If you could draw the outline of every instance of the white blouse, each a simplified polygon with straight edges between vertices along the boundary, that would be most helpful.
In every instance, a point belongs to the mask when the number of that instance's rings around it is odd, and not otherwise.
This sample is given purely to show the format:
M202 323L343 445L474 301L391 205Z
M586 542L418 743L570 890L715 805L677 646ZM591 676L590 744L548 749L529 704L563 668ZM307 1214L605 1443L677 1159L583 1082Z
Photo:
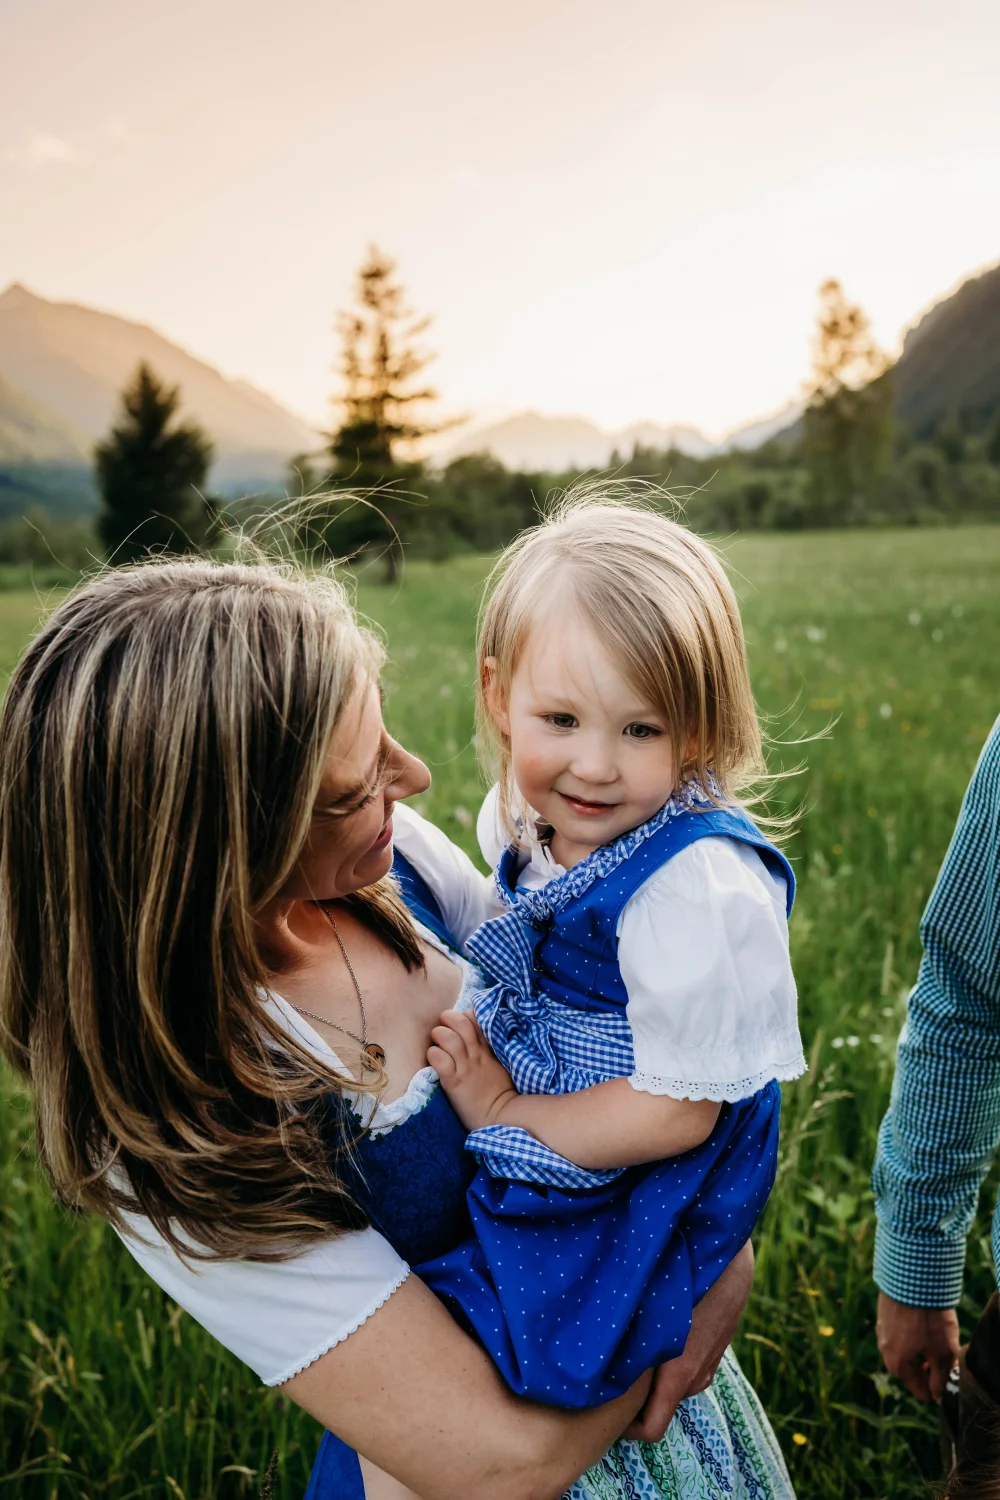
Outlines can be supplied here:
M619 964L628 999L626 1012L633 1036L634 1071L629 1080L637 1090L680 1098L732 1101L748 1097L771 1079L788 1080L807 1069L797 1022L797 994L789 956L785 883L768 869L754 848L729 838L713 836L697 840L652 874L627 903L618 921ZM498 821L497 788L493 788L482 805L476 829L484 858L495 867L507 841ZM517 886L536 889L564 872L544 845L534 843L525 851Z
M409 1267L375 1229L346 1233L312 1245L293 1258L273 1263L216 1260L184 1262L143 1217L130 1216L123 1240L130 1253L171 1298L256 1373L266 1385L280 1385L341 1342L365 1322L405 1280ZM444 834L403 803L394 812L394 843L418 869L437 897L447 926L461 943L482 923L501 909L492 884ZM374 1133L382 1133L415 1113L437 1086L437 1075L427 1067L417 1074L402 1097L377 1107L370 1121ZM337 1065L336 1053L282 998L273 995L268 1002L272 1013L318 1056ZM460 1005L469 1004L471 977L467 973ZM430 943L439 946L432 934L422 933Z

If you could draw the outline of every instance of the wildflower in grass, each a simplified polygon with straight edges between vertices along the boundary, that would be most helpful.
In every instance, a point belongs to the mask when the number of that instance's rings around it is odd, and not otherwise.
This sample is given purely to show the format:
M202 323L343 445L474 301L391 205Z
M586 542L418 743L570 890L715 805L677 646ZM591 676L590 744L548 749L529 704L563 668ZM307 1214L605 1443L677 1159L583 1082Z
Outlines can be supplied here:
M841 1036L838 1036L833 1039L831 1044L834 1049L842 1049L845 1043L845 1039Z
M787 641L783 638L777 638L774 642L774 651L781 654L787 650Z
M835 1331L833 1326L828 1324L820 1325L819 1330L820 1335L824 1337L831 1337Z
M808 1442L808 1438L803 1434L799 1432L794 1432L792 1435L792 1441L797 1446L805 1446Z
M446 698L452 696L453 690L452 686L448 683L442 683L439 689L440 696Z
M914 627L919 626L922 620L921 612L917 610L911 610L908 615L908 621L910 625Z
M860 1038L854 1034L846 1038L846 1045L853 1048L858 1046L860 1042Z
M844 853L843 845L839 843L835 843L832 847L832 851L834 855L839 856Z
M882 1033L874 1033L870 1035L869 1040L873 1045L881 1045L884 1039Z
M892 705L884 701L879 708L879 714L884 719L889 719L892 715Z
M473 821L472 816L468 809L462 806L458 806L453 809L452 817L464 828L468 828L472 826Z
M936 643L940 643L944 638L944 631L939 628L935 628L932 632L932 640Z
M810 625L806 630L806 635L810 642L817 644L825 641L827 633L824 628Z

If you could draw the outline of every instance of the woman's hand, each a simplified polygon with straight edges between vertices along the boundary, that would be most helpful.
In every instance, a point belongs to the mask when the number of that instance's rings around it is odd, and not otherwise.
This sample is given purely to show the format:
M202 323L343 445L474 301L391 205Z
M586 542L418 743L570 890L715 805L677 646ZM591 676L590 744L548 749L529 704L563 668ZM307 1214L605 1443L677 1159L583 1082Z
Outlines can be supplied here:
M920 1400L941 1401L950 1372L958 1359L960 1340L957 1313L951 1309L931 1309L911 1307L900 1303L880 1291L876 1327L878 1347L888 1371Z
M649 1396L637 1417L625 1431L625 1437L656 1442L663 1436L681 1401L706 1389L712 1382L723 1354L736 1333L752 1288L754 1265L753 1246L748 1242L694 1310L691 1329L683 1353L657 1369Z

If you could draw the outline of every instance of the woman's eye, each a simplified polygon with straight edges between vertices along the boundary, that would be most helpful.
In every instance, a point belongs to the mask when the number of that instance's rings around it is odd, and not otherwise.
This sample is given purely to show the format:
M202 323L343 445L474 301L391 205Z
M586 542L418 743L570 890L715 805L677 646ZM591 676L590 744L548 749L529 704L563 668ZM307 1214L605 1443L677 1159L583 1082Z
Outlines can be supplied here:
M641 740L657 737L662 732L653 726L647 724L635 723L627 726L625 730L625 735L631 738Z
M554 727L558 729L570 729L576 727L577 722L574 715L567 714L553 713L545 716L547 722Z

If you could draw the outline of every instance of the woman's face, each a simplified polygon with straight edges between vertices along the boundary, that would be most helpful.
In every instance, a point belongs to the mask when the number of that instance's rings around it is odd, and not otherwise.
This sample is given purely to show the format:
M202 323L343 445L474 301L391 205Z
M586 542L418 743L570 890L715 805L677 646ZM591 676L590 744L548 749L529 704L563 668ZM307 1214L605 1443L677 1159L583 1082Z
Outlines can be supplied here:
M331 743L305 849L281 896L285 899L334 900L373 884L389 872L392 862L392 814L396 801L427 790L431 777L425 765L395 742L384 728L378 685L365 681L346 708Z

